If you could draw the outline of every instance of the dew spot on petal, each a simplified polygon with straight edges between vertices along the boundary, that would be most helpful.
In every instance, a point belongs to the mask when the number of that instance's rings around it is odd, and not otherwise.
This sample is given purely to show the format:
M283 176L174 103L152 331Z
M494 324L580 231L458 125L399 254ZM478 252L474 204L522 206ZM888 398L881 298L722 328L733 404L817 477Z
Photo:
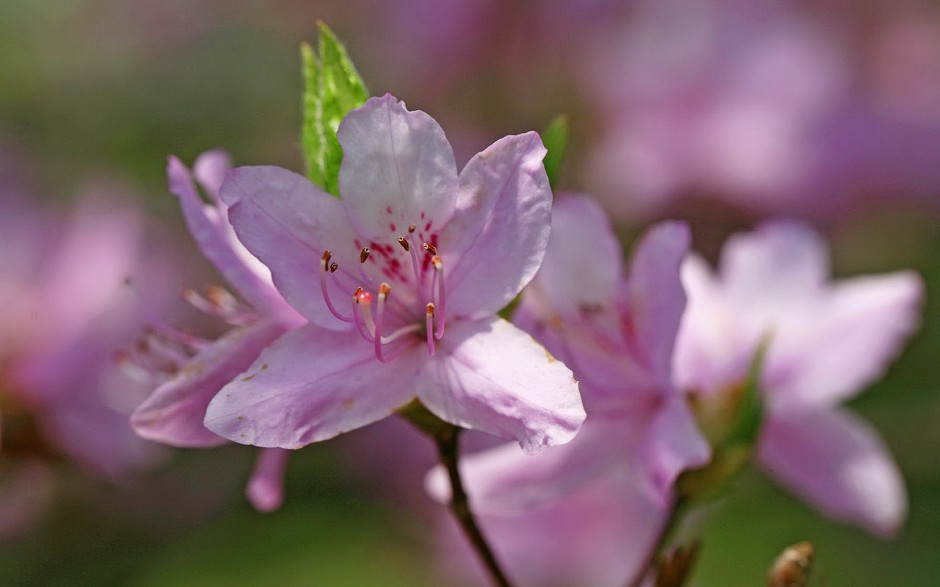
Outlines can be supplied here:
M242 382L248 382L254 379L256 375L257 374L251 374L241 379Z

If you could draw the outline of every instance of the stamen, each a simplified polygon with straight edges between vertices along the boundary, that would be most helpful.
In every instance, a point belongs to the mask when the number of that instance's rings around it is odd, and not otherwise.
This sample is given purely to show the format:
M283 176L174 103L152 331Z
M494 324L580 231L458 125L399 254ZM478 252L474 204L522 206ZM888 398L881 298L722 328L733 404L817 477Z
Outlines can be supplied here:
M364 247L360 252L360 263L365 263L366 261L369 257L371 251L368 247Z
M433 245L429 243L425 242L424 244L423 242L423 248L427 251L433 255L437 255L437 248Z
M433 281L436 281L437 289L437 294L436 298L440 308L440 315L437 321L437 328L434 336L439 340L442 339L444 332L446 308L445 303L445 293L443 265L442 259L438 256L432 257L432 265L435 271ZM434 288L434 284L432 282L432 292Z
M429 302L427 305L426 314L426 327L428 350L429 356L434 356L435 352L433 329L433 325L435 309L434 304Z
M187 288L182 291L183 298L194 307L210 315L218 317L233 325L245 325L254 321L258 317L251 309L241 304L230 294L219 286L210 286L207 290L205 297L191 288Z
M355 324L360 335L366 342L373 342L372 336L367 329L367 324L365 324L364 319L360 314L359 309L361 303L367 308L371 303L371 294L364 292L362 287L358 287L353 296L353 300L352 307Z
M374 337L373 341L376 357L384 363L389 361L383 357L382 350L382 331L385 303L390 291L390 286L384 282L379 286L377 305L376 304L375 327L373 333Z
M410 224L408 228L409 235L415 232L416 231L416 227L414 224Z
M422 282L416 250L411 244L409 239L403 236L398 239L399 242L406 252L410 252L412 260L416 286L420 287ZM412 232L411 229L414 225L410 225L409 228L409 234Z
M329 311L338 319L344 322L352 322L353 318L342 315L333 305L328 291L327 276L328 272L331 274L335 272L339 265L334 262L330 265L331 254L329 250L325 250L321 260L320 283L322 295Z

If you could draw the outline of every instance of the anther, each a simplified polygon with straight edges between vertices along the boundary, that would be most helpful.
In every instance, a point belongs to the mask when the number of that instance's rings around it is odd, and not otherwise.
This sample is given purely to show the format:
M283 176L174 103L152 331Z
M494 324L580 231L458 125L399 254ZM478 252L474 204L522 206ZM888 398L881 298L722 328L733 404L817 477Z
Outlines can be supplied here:
M408 228L408 231L410 234L415 232L416 231L416 227L414 224L410 224Z
M365 263L366 261L369 257L371 250L367 247L366 247L361 250L359 258L360 259L360 263Z
M321 261L321 269L326 270L329 266L330 261L332 257L330 250L325 250L322 256Z
M409 242L403 237L399 237L398 242L406 252L409 252L411 249Z
M433 245L429 243L425 242L424 244L423 242L423 248L427 251L433 255L437 255L437 248Z
M330 273L335 273L338 268L338 263L334 262L333 261L330 265Z

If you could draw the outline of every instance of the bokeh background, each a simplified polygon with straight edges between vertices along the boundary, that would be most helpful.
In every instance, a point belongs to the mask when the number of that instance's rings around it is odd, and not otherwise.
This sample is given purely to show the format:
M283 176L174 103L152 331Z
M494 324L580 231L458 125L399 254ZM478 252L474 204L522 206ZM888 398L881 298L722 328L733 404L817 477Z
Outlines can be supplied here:
M254 454L250 449L168 450L141 443L124 455L121 432L81 441L88 429L116 428L146 390L115 373L115 353L132 345L149 316L131 316L142 305L163 318L193 320L177 291L218 281L192 245L164 179L167 154L191 163L204 149L225 148L237 164L274 164L300 171L300 41L314 42L317 19L325 21L345 43L373 95L389 92L438 119L455 147L459 164L500 136L545 127L556 114L567 114L572 134L559 186L594 195L615 218L626 248L650 221L672 217L691 222L695 248L714 260L725 236L772 216L800 217L814 223L829 238L837 276L914 268L928 286L923 327L884 379L850 405L880 429L909 482L910 514L901 536L887 542L825 519L754 472L742 475L724 498L700 512L695 526L705 545L693 581L705 585L762 585L767 566L787 544L811 539L818 553L813 585L932 585L940 575L940 305L940 15L940 4L926 0L626 0L452 0L164 0L11 0L0 3L0 267L0 291L18 311L0 321L0 411L4 419L0 468L0 585L447 585L430 531L440 511L421 492L421 476L432 452L405 425L394 422L300 451L289 464L286 505L273 515L254 512L242 495ZM41 411L79 382L120 417L105 420L84 402L53 422ZM90 306L95 284L122 275L121 286ZM89 217L106 218L104 227L83 226Z

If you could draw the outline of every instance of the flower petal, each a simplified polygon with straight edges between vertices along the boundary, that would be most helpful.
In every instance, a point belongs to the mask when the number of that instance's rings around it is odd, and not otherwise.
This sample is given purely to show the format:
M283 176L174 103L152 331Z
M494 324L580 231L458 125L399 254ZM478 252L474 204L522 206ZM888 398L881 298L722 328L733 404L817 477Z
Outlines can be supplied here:
M685 306L686 298L680 278L680 266L689 250L690 234L688 226L679 222L663 222L650 229L640 241L633 256L627 284L627 309L638 349L645 355L645 364L667 388L672 378L671 362L678 328Z
M884 373L889 362L898 355L904 342L917 329L923 292L922 282L914 272L900 272L894 274L853 278L839 282L819 302L814 311L784 324L773 341L768 359L768 375L780 374L773 383L774 399L804 405L833 405L858 393Z
M260 450L250 479L246 487L246 497L255 509L264 513L270 513L280 508L284 499L284 477L289 457L292 451L278 448L266 448Z
M739 300L760 311L762 317L774 318L805 296L815 294L829 277L829 260L826 247L818 234L810 226L794 221L774 221L762 224L753 232L731 236L724 248L720 263L720 273L732 300Z
M349 328L348 324L339 320L330 312L320 292L320 261L325 250L331 250L342 272L359 280L355 267L358 263L359 248L354 243L355 237L341 202L323 191L305 178L278 167L240 167L230 172L221 189L222 199L230 205L229 218L239 238L247 249L271 269L273 280L279 291L290 304L313 323L331 329Z
M265 274L267 270L257 260L252 258L237 240L226 218L219 213L219 208L205 205L197 192L190 171L175 157L169 157L167 169L170 191L178 197L185 220L192 236L205 256L224 277L257 311L282 310L285 304Z
M193 164L193 175L214 201L220 201L219 191L227 173L233 167L231 159L228 153L222 150L213 150L202 153Z
M621 282L622 249L605 212L593 199L583 196L567 196L556 199L552 208L551 233L544 260L532 285L538 288L538 293L547 303L552 313L563 315L576 315L583 307L606 306L614 299Z
M654 494L665 500L672 492L672 487L676 479L683 471L705 465L709 461L711 454L710 446L697 427L695 420L682 397L674 396L665 401L656 412L646 433L645 449L647 470Z
M408 111L403 103L388 94L380 98L371 98L361 107L348 113L338 128L337 137L344 151L338 180L340 193L349 215L349 219L360 235L372 240L393 241L405 233L411 223L423 229L428 222L432 222L429 233L441 228L449 221L453 213L457 187L457 174L453 151L441 128L433 118L421 111Z
M772 413L765 422L759 445L759 461L769 473L831 517L858 524L877 534L888 535L896 533L906 514L907 506L903 480L894 461L876 432L866 423L843 410L780 410Z
M260 321L248 327L234 329L198 353L193 359L177 376L157 388L147 400L138 407L131 417L131 423L138 436L170 445L184 447L208 447L223 444L226 440L205 428L203 423L208 405L212 399L225 385L250 366L263 350L285 331L285 327L272 321Z
M500 437L517 439L526 452L533 453L545 446L562 444L571 440L585 418L576 382L568 368L549 354L528 335L502 319L492 317L486 320L455 323L448 326L440 352L423 367L421 376L416 382L418 396L428 409L443 420L462 427L481 430Z
M375 357L373 348L362 341L355 331L330 331L307 325L286 334L265 350L245 374L224 387L211 402L206 413L205 425L211 430L233 441L265 447L298 448L310 443L325 440L384 418L414 398L413 388L420 357L418 352L406 351L390 364L380 363Z
M473 158L460 174L460 191L453 220L446 228L441 240L441 254L447 279L448 313L473 319L478 319L498 311L507 305L536 274L544 256L550 233L552 195L542 161L546 152L537 133L531 132L521 135L504 137Z

